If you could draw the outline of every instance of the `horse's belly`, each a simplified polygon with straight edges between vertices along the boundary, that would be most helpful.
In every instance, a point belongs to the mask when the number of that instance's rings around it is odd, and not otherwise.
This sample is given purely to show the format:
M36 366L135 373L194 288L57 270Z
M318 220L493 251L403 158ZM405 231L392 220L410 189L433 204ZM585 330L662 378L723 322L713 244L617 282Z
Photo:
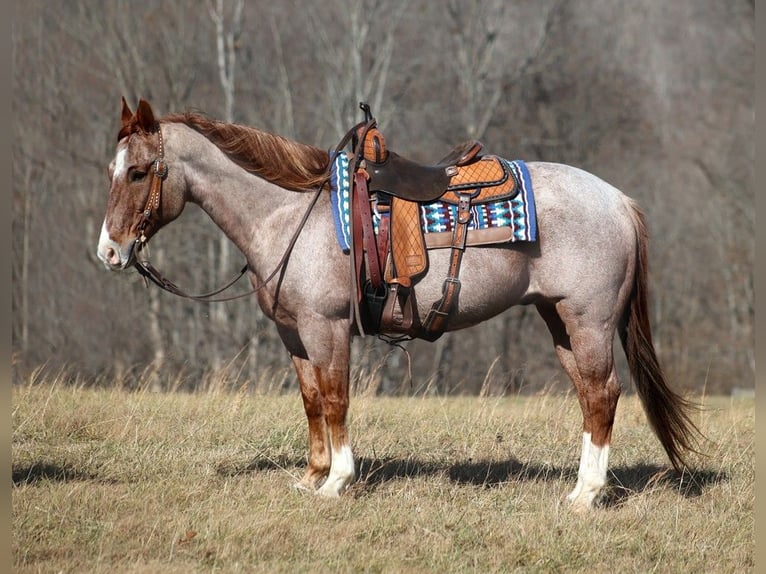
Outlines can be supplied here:
M529 276L529 257L527 253L529 246L514 246L469 247L464 253L459 274L460 286L457 304L457 311L449 320L450 330L462 328L482 322L521 302L528 293L530 281ZM424 318L433 304L441 299L444 282L448 275L450 252L449 248L429 251L429 264L427 274L414 286L420 316Z

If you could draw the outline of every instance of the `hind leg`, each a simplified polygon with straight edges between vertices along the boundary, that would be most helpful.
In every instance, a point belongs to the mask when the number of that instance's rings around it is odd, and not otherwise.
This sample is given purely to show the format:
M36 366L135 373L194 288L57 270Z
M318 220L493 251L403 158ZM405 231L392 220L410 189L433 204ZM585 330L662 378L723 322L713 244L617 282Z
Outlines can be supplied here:
M574 313L563 300L555 304L537 304L538 310L548 326L553 338L557 356L574 385L583 416L582 448L577 483L573 491L567 497L575 509L587 509L594 506L607 482L608 458L614 419L620 388L615 369L612 348L614 328L610 321L591 322L586 320L588 314Z
M581 330L572 339L572 349L580 377L580 385L578 389L578 397L583 417L583 431L581 456L576 487L568 496L568 500L577 508L590 508L597 502L607 482L608 459L614 418L620 390L611 350L611 341L605 341L603 333Z

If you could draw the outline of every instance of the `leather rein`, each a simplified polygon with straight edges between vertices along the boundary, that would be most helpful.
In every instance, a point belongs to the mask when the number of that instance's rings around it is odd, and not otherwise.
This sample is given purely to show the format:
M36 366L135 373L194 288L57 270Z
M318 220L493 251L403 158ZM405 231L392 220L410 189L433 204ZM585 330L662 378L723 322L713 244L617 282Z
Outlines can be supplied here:
M164 145L162 132L158 123L156 129L159 141L158 156L153 163L152 180L149 195L138 225L139 236L134 240L132 252L133 256L133 265L144 280L148 288L148 280L166 291L180 297L201 302L225 302L245 297L256 293L268 284L280 272L280 284L288 260L296 242L321 194L324 187L329 181L329 175L318 187L298 226L294 232L283 255L275 268L262 283L247 292L231 296L213 298L232 286L249 270L247 262L237 275L223 286L207 293L199 294L191 294L183 290L166 278L147 260L141 260L138 256L148 241L146 230L154 213L158 212L161 204L162 185L168 174L169 168L164 155ZM336 147L330 159L330 165L359 127L364 126L364 121L350 129Z

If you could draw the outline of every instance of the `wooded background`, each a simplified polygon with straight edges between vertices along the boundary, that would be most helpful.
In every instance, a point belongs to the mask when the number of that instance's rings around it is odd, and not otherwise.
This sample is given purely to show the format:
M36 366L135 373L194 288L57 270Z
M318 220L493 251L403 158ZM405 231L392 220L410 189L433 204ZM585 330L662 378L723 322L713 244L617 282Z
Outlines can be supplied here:
M639 201L647 215L650 233L651 306L655 340L660 359L676 389L715 393L754 386L754 54L754 1L684 0L499 0L495 1L239 0L73 0L62 2L16 1L12 32L13 371L18 379L34 368L67 368L84 380L128 381L155 374L158 386L195 387L211 373L222 373L246 385L292 390L297 383L273 325L261 314L254 299L214 304L192 303L144 286L137 273L108 273L94 255L108 195L107 166L115 152L121 95L133 106L143 96L160 114L195 109L215 118L254 126L328 149L362 116L357 103L368 101L391 149L420 161L436 160L457 142L479 137L489 150L507 158L566 162L597 174ZM435 343L410 342L413 382L407 380L407 356L370 336L354 342L353 384L375 385L379 392L508 392L566 388L570 385L557 363L547 330L533 308L517 307L478 327L444 336ZM192 207L151 242L151 261L182 287L197 293L217 286L240 269L244 259L199 209ZM622 362L623 387L630 389Z

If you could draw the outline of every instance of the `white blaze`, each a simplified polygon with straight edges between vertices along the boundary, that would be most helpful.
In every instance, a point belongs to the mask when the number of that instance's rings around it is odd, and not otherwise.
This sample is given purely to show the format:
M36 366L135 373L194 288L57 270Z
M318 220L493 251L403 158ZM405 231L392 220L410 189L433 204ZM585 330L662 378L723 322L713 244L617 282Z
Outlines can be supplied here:
M118 266L123 267L127 263L130 253L130 244L123 247L111 239L104 219L100 234L97 252L98 257L107 267L114 268ZM114 169L112 175L113 181L124 176L128 168L128 147L123 145L117 152L114 161ZM114 257L116 253L119 257L119 262L109 259Z
M124 147L118 151L115 158L115 165L113 177L115 179L121 177L127 170L127 147Z

